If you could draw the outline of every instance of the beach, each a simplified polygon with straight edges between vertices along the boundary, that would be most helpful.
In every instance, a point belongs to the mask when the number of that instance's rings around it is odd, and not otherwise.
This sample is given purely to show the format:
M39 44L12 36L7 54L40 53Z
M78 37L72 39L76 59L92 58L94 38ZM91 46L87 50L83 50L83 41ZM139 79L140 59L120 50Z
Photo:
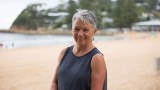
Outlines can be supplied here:
M157 58L160 58L160 32L159 34L158 32L156 37L142 34L136 34L136 36L130 37L123 35L127 38L125 39L114 40L106 41L101 41L95 42L95 44L104 55L105 60L107 68L108 82L108 90L160 90L160 85L159 87L160 79L160 74L156 69L156 63ZM57 63L57 59L59 54L61 50L67 46L69 46L69 44L63 44L65 45L44 46L28 47L22 48L4 49L0 49L0 90L49 90L53 76Z

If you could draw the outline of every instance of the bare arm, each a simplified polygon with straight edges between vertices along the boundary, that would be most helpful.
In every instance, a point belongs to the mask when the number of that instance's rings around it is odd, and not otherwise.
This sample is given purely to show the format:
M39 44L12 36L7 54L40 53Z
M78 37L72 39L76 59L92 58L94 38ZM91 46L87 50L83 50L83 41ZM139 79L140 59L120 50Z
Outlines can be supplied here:
M52 81L50 90L58 90L58 86L56 85L58 85L57 76L58 68L61 60L64 55L66 48L64 48L61 52L58 59L58 65L57 66L53 77L53 81Z
M93 56L91 64L91 90L102 90L103 89L103 85L105 80L106 74L106 67L104 58L102 54L97 54Z

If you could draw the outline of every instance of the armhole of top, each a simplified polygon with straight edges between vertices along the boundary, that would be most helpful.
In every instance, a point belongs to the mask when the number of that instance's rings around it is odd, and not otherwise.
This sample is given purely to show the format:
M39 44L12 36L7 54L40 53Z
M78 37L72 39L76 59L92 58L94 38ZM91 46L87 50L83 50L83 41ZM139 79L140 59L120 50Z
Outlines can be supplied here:
M92 57L90 61L90 65L91 65L93 58L95 55L99 54L103 55L101 56L104 57L103 53L99 52L95 53Z
M100 51L96 53L95 52L95 56L97 54L101 54L103 56L104 56L103 53L100 52Z
M104 57L103 53L101 53L97 48L97 50L92 56L90 62L90 71L91 69L91 64L94 56L98 54L100 54Z
M91 57L90 64L90 66L94 56L98 54L102 54L102 56L104 56L96 47L93 52Z
M107 90L107 71L106 72L105 78L103 86L103 90ZM93 59L93 57L97 54L101 54L104 58L103 52L102 54L99 50L99 52L96 52L92 57L90 64L90 70L92 70L91 67L91 63ZM107 68L105 69L107 70Z
M104 56L103 53L99 52L95 53L92 57L92 60L94 56L98 54L102 54L100 55Z

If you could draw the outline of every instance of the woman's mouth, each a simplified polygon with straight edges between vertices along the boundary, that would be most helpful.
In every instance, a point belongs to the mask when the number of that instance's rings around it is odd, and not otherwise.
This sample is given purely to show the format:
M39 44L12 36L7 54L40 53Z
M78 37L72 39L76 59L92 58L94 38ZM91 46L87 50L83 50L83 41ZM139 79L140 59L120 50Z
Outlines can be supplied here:
M85 40L85 38L77 38L77 41L81 41Z

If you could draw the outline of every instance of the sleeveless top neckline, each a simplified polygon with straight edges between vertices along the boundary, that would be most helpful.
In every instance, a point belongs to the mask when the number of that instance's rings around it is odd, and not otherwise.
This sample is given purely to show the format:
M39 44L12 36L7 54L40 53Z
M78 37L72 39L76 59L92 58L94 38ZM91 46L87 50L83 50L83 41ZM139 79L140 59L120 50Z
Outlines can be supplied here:
M79 56L75 55L73 52L73 47L75 46L71 46L72 54L73 56L79 58L84 57L94 50L95 49L97 48L95 47L93 48L89 51L83 55Z

